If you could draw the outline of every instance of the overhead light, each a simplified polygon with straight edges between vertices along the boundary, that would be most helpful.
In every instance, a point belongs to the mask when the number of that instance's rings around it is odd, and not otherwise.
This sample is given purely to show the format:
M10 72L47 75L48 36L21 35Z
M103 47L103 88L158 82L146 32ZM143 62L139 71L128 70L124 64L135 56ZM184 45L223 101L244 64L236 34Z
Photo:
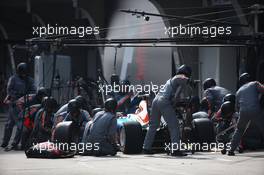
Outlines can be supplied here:
M144 20L147 21L151 20L150 19L150 17L148 16L144 16Z

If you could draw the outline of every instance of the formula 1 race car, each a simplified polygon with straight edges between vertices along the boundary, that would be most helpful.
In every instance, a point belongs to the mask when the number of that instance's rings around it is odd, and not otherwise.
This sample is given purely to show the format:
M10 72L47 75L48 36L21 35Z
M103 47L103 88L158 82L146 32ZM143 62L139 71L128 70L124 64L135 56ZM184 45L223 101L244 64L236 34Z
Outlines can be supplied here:
M143 142L147 131L149 127L149 111L147 98L144 98L140 103L138 108L135 114L130 114L118 118L118 138L120 146L121 151L126 154L137 154L142 152ZM194 143L212 143L215 139L214 126L211 120L207 118L196 116L196 118L191 120L191 125L188 126L186 117L189 114L186 113L189 103L187 99L186 101L178 102L175 109L179 119L181 135L182 139L187 136L184 140ZM153 149L160 151L165 151L165 143L170 143L170 137L167 125L163 118L161 117L160 127L158 128L153 145ZM186 134L189 130L190 134Z
M120 145L120 149L123 153L128 154L136 154L141 152L142 150L143 143L146 133L148 129L149 121L149 114L147 106L147 101L143 99L140 103L138 108L135 114L128 114L127 116L123 116L119 118L118 117L117 123L118 121L118 140ZM168 130L164 123L161 123L161 125L157 132L155 141L154 146L156 148L161 148L164 143L164 142L169 140L169 135Z
M125 154L138 154L142 152L143 142L146 134L149 128L149 122L150 106L148 106L150 103L147 95L141 95L142 100L140 102L135 113L117 117L119 118L117 120L118 129L117 127L118 142L120 146L120 150ZM188 99L175 103L175 108L177 115L180 125L181 139L183 142L200 143L212 143L215 139L214 126L212 122L209 118L204 117L198 113L194 119L192 119L190 123L188 117L193 115L188 114L189 103L190 99ZM68 143L73 140L78 132L74 130L72 123L62 122L57 125L55 129L54 140L58 141L56 142ZM153 149L161 152L165 152L166 143L170 143L170 136L167 125L162 116L160 125L157 131L153 145ZM69 152L69 156L73 153Z

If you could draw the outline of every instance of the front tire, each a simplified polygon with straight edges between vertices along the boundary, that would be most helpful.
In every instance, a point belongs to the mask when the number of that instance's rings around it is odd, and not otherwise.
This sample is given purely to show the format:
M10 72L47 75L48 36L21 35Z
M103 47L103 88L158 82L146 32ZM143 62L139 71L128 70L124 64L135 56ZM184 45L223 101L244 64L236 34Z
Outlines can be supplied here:
M143 142L143 134L142 127L140 124L140 123L133 121L129 122L125 122L122 127L120 133L120 138L119 136L120 142L120 150L125 154L137 154L142 152Z

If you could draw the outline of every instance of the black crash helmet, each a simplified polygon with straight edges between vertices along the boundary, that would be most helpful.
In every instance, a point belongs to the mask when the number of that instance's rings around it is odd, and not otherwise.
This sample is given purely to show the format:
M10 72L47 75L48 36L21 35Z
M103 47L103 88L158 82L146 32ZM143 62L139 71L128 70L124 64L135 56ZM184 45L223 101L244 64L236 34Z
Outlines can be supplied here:
M73 99L69 101L67 111L69 113L76 113L80 111L81 107L79 102L76 101L78 100Z
M177 76L179 74L183 74L187 77L190 78L192 73L192 71L191 67L190 67L186 65L182 65L178 68L177 72Z
M44 97L42 101L42 105L44 109L45 110L46 110L50 109L54 111L57 107L58 105L56 100L52 97Z
M206 90L209 88L216 86L216 81L212 78L206 78L208 79L204 80L203 85L203 89Z
M117 103L117 102L114 98L110 98L106 100L104 104L105 109L110 112L115 112L116 111Z
M247 83L251 81L251 77L248 73L244 73L240 75L239 80L239 85L242 86Z
M225 102L221 105L221 115L223 119L229 119L235 111L235 107L234 104L229 101Z
M40 87L37 91L36 95L38 96L36 97L42 98L49 95L48 94L48 93L46 88L42 87Z
M17 74L20 75L27 75L28 73L28 65L26 63L22 62L18 64L17 67Z
M101 108L95 108L94 110L93 108L91 115L92 113L92 117L94 117L96 114L97 113L101 111L103 111L103 109Z
M82 108L86 109L87 107L87 101L83 96L79 95L80 96L76 96L75 99L79 104L81 108Z
M234 104L235 104L236 100L236 96L233 94L229 94L225 95L223 99L223 103L229 101Z

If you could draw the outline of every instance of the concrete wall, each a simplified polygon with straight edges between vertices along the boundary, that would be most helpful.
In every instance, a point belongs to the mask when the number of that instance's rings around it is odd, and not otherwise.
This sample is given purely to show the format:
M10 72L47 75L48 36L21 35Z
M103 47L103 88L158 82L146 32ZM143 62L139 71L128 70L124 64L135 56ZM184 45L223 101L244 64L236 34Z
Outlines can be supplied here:
M237 68L236 63L236 59L237 55L236 48L230 47L229 48L225 47L227 48L222 48L220 49L219 66L219 73L220 71L219 78L219 84L225 87L231 91L231 92L235 93L236 90L237 80L236 72Z
M210 78L214 78L216 80L217 84L228 89L232 92L235 93L236 89L237 78L236 77L236 49L234 48L226 48L212 47L210 48L206 47L203 47L199 48L199 61L200 65L199 69L200 79L202 81L210 77ZM202 84L201 82L200 91L200 96L202 93Z
M212 48L203 47L199 48L199 74L200 74L199 78L201 81L200 86L201 84L199 91L200 91L200 95L202 95L202 83L205 79L209 77L214 78L218 83L218 78L219 72L218 68L219 62L219 48L216 47Z

